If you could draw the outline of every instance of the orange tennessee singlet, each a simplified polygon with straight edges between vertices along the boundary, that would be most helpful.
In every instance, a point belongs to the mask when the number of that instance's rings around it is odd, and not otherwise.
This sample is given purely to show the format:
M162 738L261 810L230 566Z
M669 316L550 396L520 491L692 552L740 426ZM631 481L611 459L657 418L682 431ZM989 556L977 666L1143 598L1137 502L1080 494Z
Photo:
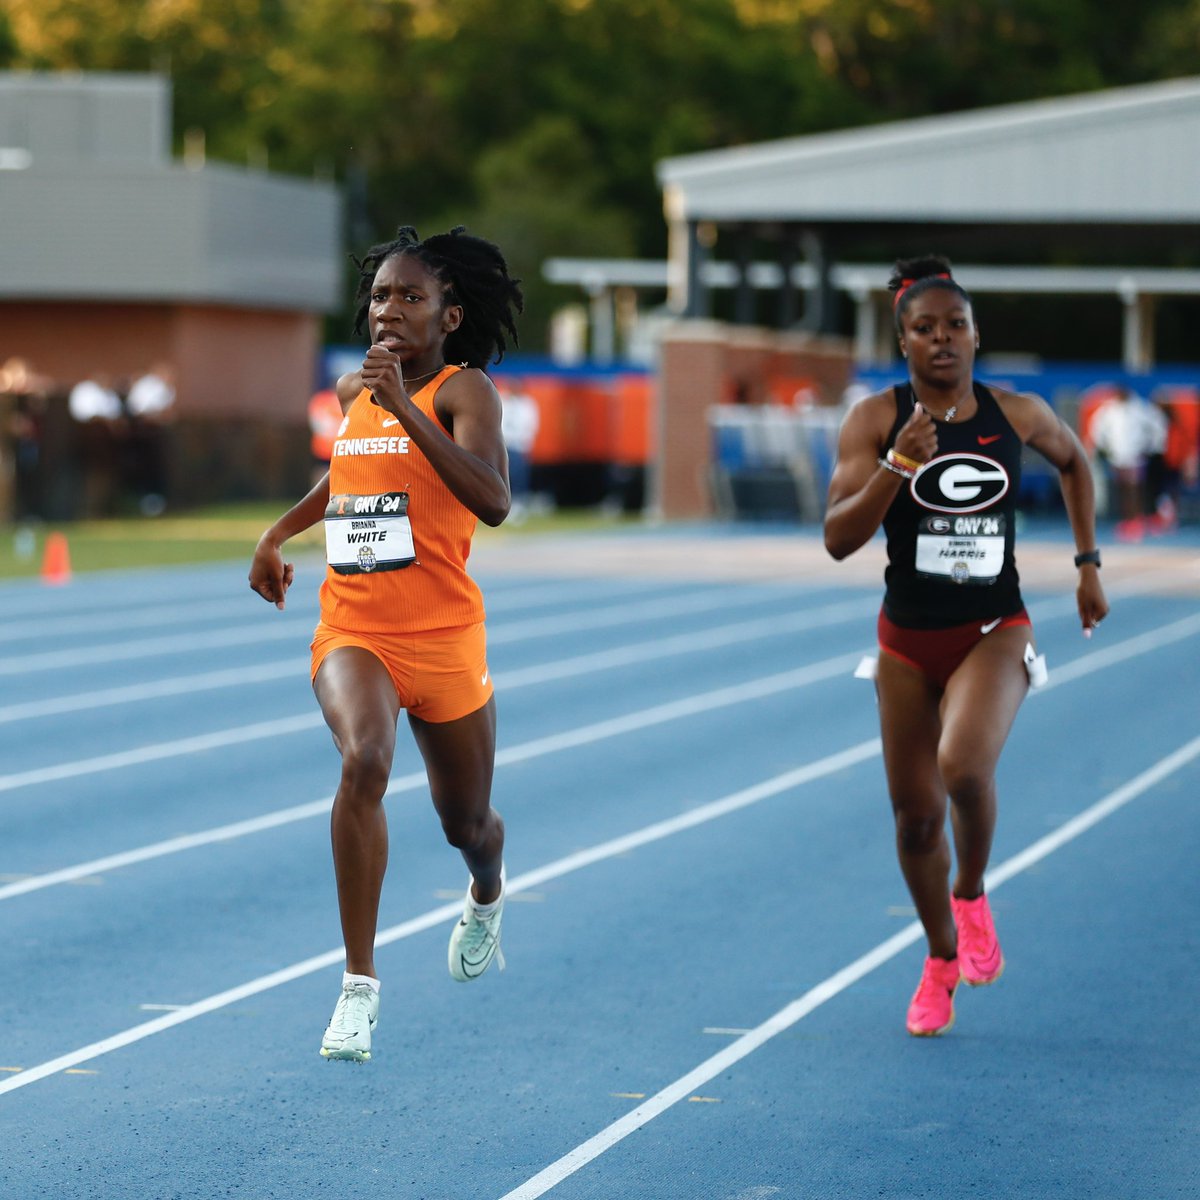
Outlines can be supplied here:
M321 619L327 626L352 632L412 633L470 625L484 621L483 596L465 568L477 519L451 492L396 419L373 402L365 387L353 402L334 441L330 469L330 500L326 512L327 574L320 590ZM460 367L448 366L412 396L413 403L442 429L433 402L438 388Z

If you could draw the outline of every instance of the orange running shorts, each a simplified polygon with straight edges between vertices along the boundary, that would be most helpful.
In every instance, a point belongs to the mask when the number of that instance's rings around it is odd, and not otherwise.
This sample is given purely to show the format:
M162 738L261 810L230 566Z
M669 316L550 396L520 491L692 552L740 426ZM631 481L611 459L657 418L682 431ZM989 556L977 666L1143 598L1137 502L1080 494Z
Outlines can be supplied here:
M487 662L485 625L481 622L469 626L410 634L354 633L319 623L311 644L311 677L314 681L326 656L337 648L358 646L377 656L389 672L401 704L412 715L431 723L444 723L462 718L487 704L494 691Z

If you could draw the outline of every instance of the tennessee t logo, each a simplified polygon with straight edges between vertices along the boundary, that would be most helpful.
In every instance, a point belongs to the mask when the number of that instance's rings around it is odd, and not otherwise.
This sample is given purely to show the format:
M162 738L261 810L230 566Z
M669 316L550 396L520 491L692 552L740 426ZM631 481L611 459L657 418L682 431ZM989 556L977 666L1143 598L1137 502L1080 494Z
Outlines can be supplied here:
M979 445L988 445L1002 437L1002 433L996 435L986 436L978 436L977 439Z

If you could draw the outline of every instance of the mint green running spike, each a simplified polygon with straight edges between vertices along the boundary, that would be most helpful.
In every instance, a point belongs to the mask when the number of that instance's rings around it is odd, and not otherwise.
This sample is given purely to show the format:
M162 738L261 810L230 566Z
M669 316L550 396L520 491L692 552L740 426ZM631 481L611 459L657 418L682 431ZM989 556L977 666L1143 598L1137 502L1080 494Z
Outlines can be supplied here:
M341 1060L361 1063L370 1060L372 1033L378 1023L379 993L364 982L344 983L332 1017L323 1037L320 1054L328 1060Z

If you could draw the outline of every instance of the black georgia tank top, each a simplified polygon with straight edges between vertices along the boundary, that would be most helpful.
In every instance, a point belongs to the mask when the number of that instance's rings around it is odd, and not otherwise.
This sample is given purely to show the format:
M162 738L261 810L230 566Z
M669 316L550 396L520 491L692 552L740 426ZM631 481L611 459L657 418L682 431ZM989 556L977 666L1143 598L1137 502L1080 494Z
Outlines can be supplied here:
M908 628L939 628L1011 615L1023 607L1014 555L1014 529L1023 444L990 391L977 381L973 386L978 411L964 422L937 423L938 447L936 455L898 493L884 519L889 564L885 573L884 612L893 623ZM914 397L910 384L895 386L897 414L886 448L892 448L899 431L913 411Z

